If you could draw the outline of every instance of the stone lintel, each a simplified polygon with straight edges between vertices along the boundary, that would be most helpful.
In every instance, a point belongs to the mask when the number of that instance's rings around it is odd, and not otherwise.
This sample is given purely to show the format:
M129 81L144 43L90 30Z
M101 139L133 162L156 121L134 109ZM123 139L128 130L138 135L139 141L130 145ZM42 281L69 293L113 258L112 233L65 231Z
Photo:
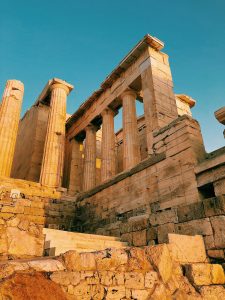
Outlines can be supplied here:
M190 108L194 107L196 103L196 100L195 100L191 97L185 94L176 94L175 96L181 100L182 101L188 104Z
M215 110L215 114L214 112L216 118L221 124L225 125L225 106L221 108L216 111Z
M69 93L73 90L74 86L61 79L57 78L52 78L54 79L49 80L45 86L41 93L35 102L34 106L35 105L36 106L40 103L47 103L49 101L49 97L51 92L51 87L55 84L61 84L65 86L69 91Z

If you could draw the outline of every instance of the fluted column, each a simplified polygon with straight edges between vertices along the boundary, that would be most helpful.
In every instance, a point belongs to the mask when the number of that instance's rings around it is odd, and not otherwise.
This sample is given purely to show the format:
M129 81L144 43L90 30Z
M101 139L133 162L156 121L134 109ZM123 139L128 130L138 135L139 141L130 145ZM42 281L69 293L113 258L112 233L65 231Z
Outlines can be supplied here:
M115 175L115 144L114 123L114 117L115 113L109 107L102 112L102 139L101 148L102 146L101 153L101 180L102 182L110 178Z
M68 191L70 195L75 195L76 193L81 191L82 173L82 142L78 141L75 138L71 140L71 157L70 170L69 185L69 189Z
M22 82L15 80L8 80L5 88L1 105L0 112L0 176L10 176L14 154L19 122L23 96L24 92L24 86Z
M123 167L124 169L128 169L140 162L140 148L138 136L138 131L136 111L136 94L133 90L129 89L130 90L127 90L121 95L123 108Z
M86 127L86 136L84 154L84 161L83 182L83 190L85 191L94 187L96 183L96 134L97 128L93 125L91 124Z
M62 182L62 176L64 156L65 138L66 109L66 104L67 96L70 92L69 88L65 85L60 83L53 83L50 87L51 96L50 103L50 111L48 120L46 140L45 141L44 152L41 171L40 182L43 185L51 187L60 187Z

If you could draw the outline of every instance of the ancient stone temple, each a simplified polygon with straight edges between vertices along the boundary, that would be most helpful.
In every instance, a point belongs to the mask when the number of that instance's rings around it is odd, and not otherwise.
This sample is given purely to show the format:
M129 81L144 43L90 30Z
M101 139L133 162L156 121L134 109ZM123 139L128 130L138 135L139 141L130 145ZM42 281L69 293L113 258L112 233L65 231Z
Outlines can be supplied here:
M0 299L135 299L139 300L156 299L225 299L224 255L225 251L225 147L209 153L205 151L199 123L192 116L191 109L197 101L185 94L174 94L172 77L168 57L163 51L163 42L147 34L128 54L106 78L98 89L71 116L66 113L67 98L73 88L72 84L57 78L50 79L30 109L20 118L24 87L20 81L8 80L4 89L0 110ZM215 111L215 118L225 126L225 107ZM115 118L122 111L122 129L115 131ZM144 114L138 117L136 109L137 100L143 105Z

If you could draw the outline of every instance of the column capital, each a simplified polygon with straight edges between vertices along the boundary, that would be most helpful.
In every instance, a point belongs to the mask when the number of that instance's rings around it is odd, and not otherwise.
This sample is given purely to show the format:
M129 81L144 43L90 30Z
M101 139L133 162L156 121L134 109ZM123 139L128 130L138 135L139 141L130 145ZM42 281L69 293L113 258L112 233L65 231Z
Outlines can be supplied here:
M60 83L55 83L51 85L49 89L50 89L50 93L51 92L55 89L58 88L62 89L66 92L67 96L70 92L69 88L65 85Z
M136 98L137 96L137 92L134 90L130 88L126 89L123 93L122 91L121 98L122 98L128 95L132 96Z
M89 131L93 131L97 132L99 129L99 127L91 123L89 123L85 128L85 132Z
M118 113L109 107L106 107L101 113L102 118L104 116L102 115L109 114L114 116Z
M54 78L50 80L49 80L45 86L41 93L35 102L34 106L35 105L38 105L38 103L48 103L49 101L49 95L55 87L56 88L61 88L65 90L67 94L67 95L73 90L74 86L70 84L65 81L58 78Z

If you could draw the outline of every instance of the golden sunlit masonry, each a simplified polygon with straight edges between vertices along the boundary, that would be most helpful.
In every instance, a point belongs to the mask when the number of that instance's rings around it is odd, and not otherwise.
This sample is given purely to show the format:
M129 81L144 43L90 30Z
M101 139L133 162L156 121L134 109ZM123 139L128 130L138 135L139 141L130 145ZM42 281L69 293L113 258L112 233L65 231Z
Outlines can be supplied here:
M54 78L49 81L33 105L20 120L20 115L24 90L24 84L17 80L7 80L0 108L0 299L21 299L19 293L30 291L30 300L42 292L34 287L39 284L50 291L48 300L55 299L147 299L225 299L224 251L225 247L225 147L206 154L199 124L192 118L191 109L196 103L189 95L173 93L173 82L167 54L162 52L164 43L147 34L128 54L111 73L94 93L71 116L66 113L67 97L74 87L63 79ZM122 108L122 128L115 133L114 118ZM225 125L225 106L214 113L219 122ZM136 101L143 103L144 116L136 117Z

